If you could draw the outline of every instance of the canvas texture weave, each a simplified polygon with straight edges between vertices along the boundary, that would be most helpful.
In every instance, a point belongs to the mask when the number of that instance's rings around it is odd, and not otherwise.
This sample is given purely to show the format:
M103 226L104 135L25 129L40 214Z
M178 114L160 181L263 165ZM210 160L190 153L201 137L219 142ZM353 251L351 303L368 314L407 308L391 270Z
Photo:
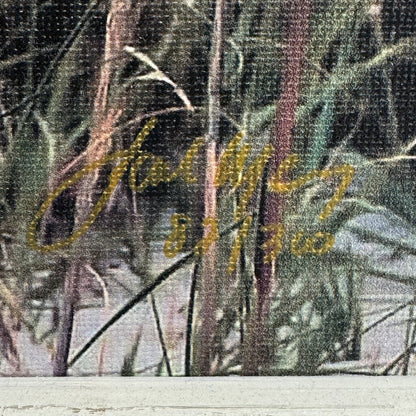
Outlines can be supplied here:
M403 375L416 373L415 271L416 267L415 164L416 154L416 2L407 0L0 0L0 376L138 376L319 375L344 374Z

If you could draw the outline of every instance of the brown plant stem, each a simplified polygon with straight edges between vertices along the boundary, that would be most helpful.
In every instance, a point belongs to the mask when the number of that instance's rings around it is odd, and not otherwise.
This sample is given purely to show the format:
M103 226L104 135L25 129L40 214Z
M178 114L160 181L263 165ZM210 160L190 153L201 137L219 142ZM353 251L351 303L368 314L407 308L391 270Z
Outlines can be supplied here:
M78 299L78 287L79 265L75 265L70 266L65 277L63 293L64 299L62 309L60 312L60 319L59 332L56 351L53 362L53 376L67 376L67 364L72 336L74 317L75 309Z
M301 85L302 70L305 59L307 45L309 37L309 23L312 6L312 0L294 0L289 2L288 15L287 49L285 47L286 61L281 83L281 94L277 107L274 130L271 140L275 150L268 165L268 173L274 173L283 160L290 154L292 146L292 137ZM265 263L261 246L264 242L266 237L260 230L258 235L255 270L257 298L254 312L250 320L248 341L244 347L243 374L248 375L256 375L267 367L269 360L267 322L270 309L270 303L274 288L273 277L274 265ZM284 209L284 198L276 194L267 192L267 174L263 180L260 207L259 227L282 222Z
M129 28L132 5L121 0L112 0L107 18L106 35L105 41L103 63L100 70L98 87L94 102L94 121L89 142L86 151L86 163L89 164L104 157L111 149L112 139L116 124L121 114L121 110L108 107L108 97L110 85L117 62L115 58L122 56L124 46L129 42L131 35ZM53 366L53 376L66 376L68 367L68 359L72 334L75 307L79 297L78 289L79 281L82 277L82 269L87 260L84 256L75 252L71 259L65 278L63 298L63 308L60 318L60 328L58 337L57 348ZM84 222L87 218L94 204L94 196L98 187L99 171L87 176L81 183L77 193L76 200L75 227Z
M187 320L186 342L185 349L185 376L191 376L191 369L192 361L191 363L192 341L193 323L196 292L197 281L198 277L200 263L201 262L197 261L194 266L192 274L190 292L188 305Z
M223 52L224 32L224 18L227 0L216 0L215 15L211 51L211 59L209 68L208 103L208 141L206 155L205 190L205 218L217 218L217 194L214 182L217 166L217 145L219 138L221 110L220 96L221 82L221 65ZM200 295L202 303L199 315L200 326L197 328L193 354L194 358L193 375L207 375L211 374L212 350L212 345L216 330L216 319L215 315L218 303L217 283L216 279L217 273L217 246L214 242L203 256L200 284ZM204 236L210 231L205 229Z

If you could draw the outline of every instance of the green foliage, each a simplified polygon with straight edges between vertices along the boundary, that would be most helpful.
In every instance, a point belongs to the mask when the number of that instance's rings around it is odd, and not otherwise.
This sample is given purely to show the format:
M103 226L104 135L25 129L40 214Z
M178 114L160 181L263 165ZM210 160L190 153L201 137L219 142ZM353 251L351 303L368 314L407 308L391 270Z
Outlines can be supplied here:
M197 183L193 186L180 181L152 188L139 195L132 195L124 177L113 199L89 234L72 251L41 256L29 250L24 239L28 223L50 189L84 164L83 157L98 122L94 107L101 69L111 65L107 109L121 110L112 134L111 151L127 148L149 115L158 115L158 126L142 147L177 166L194 138L207 135L209 107L209 69L213 39L215 2L204 0L138 2L128 23L129 41L112 63L104 60L107 10L100 6L62 12L58 1L23 2L18 8L13 2L1 2L0 18L8 23L0 32L0 112L4 113L0 121L0 170L1 234L14 235L4 243L7 250L7 270L0 271L19 301L13 306L36 340L39 334L36 315L26 301L52 302L56 308L70 257L80 255L96 267L113 255L124 261L136 277L152 288L151 255L149 247L165 239L169 232L163 213L172 211L188 213L194 220L185 249L191 249L202 235L205 158L203 151L195 164ZM410 106L404 118L396 115L397 102L410 100L410 93L398 93L397 67L404 62L409 64L409 80L414 78L415 37L411 34L385 44L381 31L393 32L382 20L388 4L373 0L315 0L292 146L303 160L293 177L310 171L349 163L356 168L355 178L345 197L328 219L320 222L318 215L337 187L337 180L315 180L288 196L284 211L285 247L275 264L277 288L268 323L272 374L315 374L323 362L345 359L345 347L357 325L362 278L374 275L414 286L414 278L403 264L410 264L415 253L413 161L407 158L415 147L398 133L413 115ZM244 143L252 146L245 169L270 142L282 88L287 32L287 0L226 1L223 50L220 74L220 134L217 157L238 131L245 131ZM238 229L225 233L218 244L216 263L219 284L216 290L219 308L213 349L218 373L239 372L247 328L256 298L254 271L261 199L259 186L248 207L255 217L247 240L241 250L236 275L228 275L227 266ZM77 215L75 202L77 189L73 188L58 200L39 228L40 239L58 239L69 233ZM291 238L302 229L307 236L323 231L336 235L336 245L329 254L297 257L290 251ZM242 192L227 186L218 191L217 214L221 231L235 222L234 211ZM48 27L41 24L56 7L62 18L62 27L51 37ZM375 255L348 252L348 241L387 254L383 262ZM139 343L139 336L124 362L122 373L131 376ZM14 353L11 337L0 313L0 330L4 332L3 355ZM109 166L100 173L94 197L102 192ZM47 336L47 342L56 340L52 329ZM198 309L204 294L199 292L196 300ZM369 124L378 132L367 136ZM378 227L374 217L387 228ZM39 277L45 270L48 278Z

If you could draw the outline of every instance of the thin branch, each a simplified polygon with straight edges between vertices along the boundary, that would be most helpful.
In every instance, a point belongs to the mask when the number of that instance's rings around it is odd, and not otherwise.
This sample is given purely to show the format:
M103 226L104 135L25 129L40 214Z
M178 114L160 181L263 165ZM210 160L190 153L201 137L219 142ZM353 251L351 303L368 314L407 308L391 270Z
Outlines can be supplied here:
M94 334L74 357L69 361L68 367L72 367L84 354L107 330L134 307L143 300L174 273L189 263L194 258L194 252L189 253L160 274L151 284L146 287L128 302L117 312Z
M135 77L134 80L152 80L164 82L170 85L174 90L174 92L185 105L186 108L190 111L195 111L189 99L183 89L180 87L163 72L159 68L151 59L150 57L143 53L130 46L127 46L123 49L128 53L147 65L151 67L154 71L144 75Z
M192 335L193 325L194 309L196 293L197 280L200 263L201 262L197 261L194 267L192 275L190 293L188 306L187 325L186 335L185 356L185 376L191 376L191 359Z
M134 297L129 301L117 312L96 332L70 361L67 367L72 367L106 331L135 306L142 301L159 286L177 271L191 262L195 256L195 252L193 251L187 254L161 273L158 276L154 281L142 290ZM230 226L220 233L220 238L222 238L240 227L243 222L246 219L244 218L237 223ZM257 214L253 214L254 218Z
M360 335L364 335L365 334L389 318L395 315L402 310L409 306L414 304L414 300L413 300L401 305L392 311L382 317L374 322L374 323L370 325L361 332L360 331Z
M3 124L4 128L3 133L5 136L7 141L7 145L9 146L13 144L13 121L11 117L5 117L3 120ZM4 83L0 81L0 110L1 112L5 112L7 111L5 106L3 102L3 96L5 92Z
M141 323L136 334L134 341L131 348L130 352L124 357L123 364L121 371L121 376L130 376L134 375L133 367L135 363L136 358L140 342L141 342L143 331L143 323ZM161 362L163 364L163 357Z
M78 36L78 35L82 33L90 19L92 18L92 13L100 4L104 0L92 0L89 6L75 27L60 47L55 57L50 64L43 77L32 96L27 96L18 104L5 112L0 113L0 118L2 118L13 114L28 104L26 118L32 108L33 100L41 94L44 88L50 80L54 72L60 61L70 48Z
M157 117L162 115L166 115L171 113L185 111L190 111L185 107L170 107L164 109L158 110L141 115L125 123L120 126L114 128L112 135L118 134L135 125L140 123L144 120L148 118ZM54 175L54 183L58 183L67 175L81 168L86 159L87 155L87 149L73 159L60 171Z
M409 309L409 315L406 328L405 343L405 347L406 347L411 343L415 341L416 329L416 323L414 317L414 305L410 305L412 306ZM406 355L403 363L402 374L403 375L407 375L408 373L410 357L410 350Z
M155 364L147 366L141 369L136 370L135 369L134 374L140 375L138 374L142 374L150 370L160 367L163 361L163 358L162 360Z
M403 155L398 155L391 157L372 160L367 161L362 164L358 165L361 166L388 163L395 163L403 161L414 160L416 160L416 156L405 155L401 154Z
M154 295L152 292L149 296L150 298L152 309L155 319L159 340L162 349L163 357L166 367L168 375L168 376L172 377L172 372L169 357L168 358L166 343L164 337L163 331L161 326L160 319Z
M135 118L116 128L114 132L120 132L131 126L136 124L140 124L144 119L148 118L157 117L163 115L165 115L177 112L182 112L191 111L189 108L185 107L180 107L174 106L176 107L169 107L164 109L158 110L144 114L140 114Z
M19 64L25 63L29 62L38 57L56 51L56 47L46 47L44 48L40 48L33 50L35 51L28 52L13 56L0 62L0 72L5 70L9 70L15 66Z
M361 108L356 121L353 127L349 133L345 136L341 142L341 144L336 148L334 152L334 156L338 156L343 154L343 152L347 150L346 149L348 144L357 133L362 122L364 118L364 114L365 112L363 108ZM329 162L325 168L325 169L329 169L334 166L333 165L334 162Z
M408 153L413 150L416 145L416 138L415 136L403 150L404 155L405 154L409 154Z
M360 337L364 335L377 326L388 319L407 307L412 304L414 304L414 300L412 300L408 302L397 307L397 308L383 316L382 317L371 324L359 333ZM349 337L346 341L339 346L335 351L335 353L338 353L342 351L346 348L347 348L350 343L353 339L353 337ZM327 357L319 362L318 367L326 363L327 359Z
M104 307L105 315L109 314L110 308L110 302L109 295L106 283L102 277L88 264L84 267L97 281L101 287L103 293ZM107 340L105 336L101 342L99 354L98 373L99 377L103 375L104 358L106 348Z
M416 346L416 342L414 342L411 344L400 354L390 363L384 368L380 375L386 376L395 366L411 352Z

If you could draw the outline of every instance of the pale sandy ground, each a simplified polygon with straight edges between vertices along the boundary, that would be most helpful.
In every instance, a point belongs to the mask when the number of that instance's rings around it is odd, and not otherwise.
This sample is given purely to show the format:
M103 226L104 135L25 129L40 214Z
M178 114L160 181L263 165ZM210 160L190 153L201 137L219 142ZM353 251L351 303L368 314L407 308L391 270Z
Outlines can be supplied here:
M135 369L143 375L151 375L155 373L157 365L163 356L158 339L152 310L149 302L143 302L135 307L110 329L107 334L90 349L70 371L70 375L77 376L96 375L98 371L98 360L100 349L105 347L103 369L104 375L113 375L119 373L122 366L124 357L130 350L138 331L142 333L137 355ZM156 294L156 300L166 338L168 342L169 352L173 373L180 375L184 373L184 353L186 322L186 304L188 300L190 268L178 273L160 287ZM376 369L386 364L403 351L406 325L410 310L406 308L397 314L395 318L390 318L363 336L360 362L338 363L333 368L348 367L352 370ZM104 322L128 300L128 294L111 278L116 275L117 280L131 287L140 288L140 282L135 285L127 268L122 268L106 276L109 287L110 299L110 309L103 312L99 301L95 300L97 307L84 309L77 313L71 351L72 356ZM362 303L364 312L364 327L366 327L397 306L411 299L412 293L408 287L376 278L367 279ZM50 353L44 346L34 346L26 335L22 334L20 340L22 347L23 367L27 376L50 376L52 372ZM411 366L411 373L415 372L415 362ZM386 288L391 295L386 298ZM7 371L7 366L3 364L3 371ZM161 301L170 298L169 303Z
M104 376L119 374L125 357L130 351L138 332L142 332L135 367L136 371L142 375L153 375L163 356L155 327L155 322L150 302L146 301L139 304L112 327L79 361L70 371L70 375L77 376L96 375L99 367L98 359L101 349L104 348L102 368ZM156 301L168 346L173 373L177 375L183 375L186 323L186 307L189 296L191 268L187 267L177 272L155 292ZM104 278L108 286L109 306L107 310L102 309L103 299L85 299L84 302L92 307L80 310L76 315L71 350L71 357L75 354L105 321L133 296L123 286L129 288L134 294L141 290L142 285L138 278L131 274L123 262L118 261L118 267L108 268ZM404 350L406 326L409 315L409 308L405 308L394 317L388 319L362 337L361 361L334 364L332 369L349 367L352 371L378 369L390 362ZM412 298L413 292L411 287L400 283L369 276L365 280L362 296L363 328L367 327L384 315ZM19 343L22 347L21 353L23 374L30 376L50 376L52 372L50 351L44 346L34 346L27 335L23 331L20 335ZM169 260L163 255L163 242L152 244L151 252L153 253L151 273L155 276L177 259ZM413 256L407 257L400 267L404 272L413 274ZM342 246L351 236L347 233L337 241L338 247ZM10 370L4 360L0 365L0 373L7 374ZM374 256L379 251L384 253L385 249L373 245L370 251ZM45 330L50 324L51 315L44 313ZM365 250L354 242L353 247L362 253L369 253L367 245ZM416 364L412 358L410 365L410 373L416 373ZM389 262L385 267L399 267Z

